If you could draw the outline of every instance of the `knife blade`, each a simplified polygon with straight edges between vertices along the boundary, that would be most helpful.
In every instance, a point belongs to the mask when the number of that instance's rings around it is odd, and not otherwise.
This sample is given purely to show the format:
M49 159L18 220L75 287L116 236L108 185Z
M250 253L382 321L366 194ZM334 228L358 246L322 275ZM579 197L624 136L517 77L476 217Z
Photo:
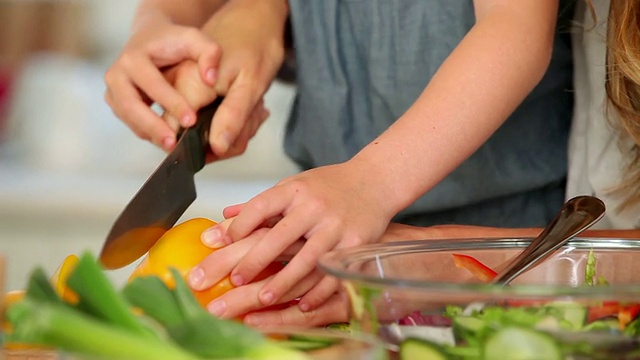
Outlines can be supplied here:
M198 113L196 124L192 127L180 130L174 150L168 154L126 206L113 225L102 247L99 260L106 269L116 269L131 264L147 252L160 238L168 230L172 227L196 198L196 191L194 175L205 166L207 152L211 151L207 140L212 117L223 99L219 97L211 104L201 109Z

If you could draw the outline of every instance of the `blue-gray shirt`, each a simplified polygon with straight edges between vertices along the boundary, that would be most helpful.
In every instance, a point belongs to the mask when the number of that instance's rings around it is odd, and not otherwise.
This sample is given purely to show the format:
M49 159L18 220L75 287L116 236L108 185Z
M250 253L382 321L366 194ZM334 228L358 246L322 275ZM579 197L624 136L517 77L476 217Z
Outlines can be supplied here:
M432 76L473 25L475 20L472 1L452 0L289 0L296 55L298 93L287 129L285 141L285 152L304 169L346 161L385 130L409 108L422 92ZM503 226L541 226L551 219L562 203L567 169L566 148L573 103L571 50L565 21L561 18L557 33L551 65L542 81L507 121L477 152L434 188L401 213L395 220L418 225L457 223ZM570 18L574 12L563 4L560 8L565 17Z

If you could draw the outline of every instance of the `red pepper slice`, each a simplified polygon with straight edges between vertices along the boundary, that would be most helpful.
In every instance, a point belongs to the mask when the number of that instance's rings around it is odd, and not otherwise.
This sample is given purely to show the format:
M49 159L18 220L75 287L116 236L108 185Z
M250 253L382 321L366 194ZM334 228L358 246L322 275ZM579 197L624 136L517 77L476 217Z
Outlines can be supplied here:
M594 321L609 317L618 315L620 308L619 303L607 301L601 305L597 306L590 306L588 309L587 322L590 323Z
M623 305L616 302L606 302L599 306L593 306L589 308L587 321L590 322L609 317L617 317L619 324L619 328L622 330L640 314L640 304Z
M469 271L480 280L487 283L491 281L498 273L492 269L473 257L465 254L454 253L453 257L455 265L459 268L463 268Z

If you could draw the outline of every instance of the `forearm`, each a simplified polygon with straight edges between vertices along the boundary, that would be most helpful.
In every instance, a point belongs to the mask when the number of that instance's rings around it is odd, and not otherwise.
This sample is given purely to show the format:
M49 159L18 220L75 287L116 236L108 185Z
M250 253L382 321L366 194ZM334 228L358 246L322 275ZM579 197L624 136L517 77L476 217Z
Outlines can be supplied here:
M225 9L221 9L219 15L225 19L222 22L214 16L209 19L202 27L203 32L211 34L219 34L221 28L225 31L229 31L229 29L240 28L244 31L251 31L255 33L267 34L271 37L280 40L284 38L284 28L289 11L287 0L234 0L233 4L234 10L232 16L222 16Z
M232 83L242 84L236 78L244 80L243 86L248 86L252 89L246 94L255 97L261 97L273 80L284 59L284 37L286 20L288 15L288 5L286 0L234 0L229 2L215 13L205 24L202 28L203 33L219 45L224 55L220 64L220 72L216 87L219 92L224 93L230 89ZM242 67L246 57L252 58L252 66Z
M386 204L391 200L394 213L400 211L438 183L480 147L507 118L541 79L549 64L552 48L555 25L555 9L546 11L554 11L552 19L541 26L540 21L528 21L528 15L516 16L495 11L479 17L477 23L446 60L414 104L389 129L361 151L352 161L357 166L367 168L368 173L375 174L377 193Z
M152 22L160 20L182 25L201 27L211 15L226 3L227 0L183 0L179 1L173 0L142 0L137 7L132 26L133 31Z
M532 238L537 236L544 230L541 228L511 228L491 227L467 225L441 225L426 227L421 227L408 225L397 223L390 223L387 229L380 240L382 242L394 242L410 240L451 239L484 238ZM609 238L626 239L638 239L640 236L640 229L594 229L582 232L579 237Z

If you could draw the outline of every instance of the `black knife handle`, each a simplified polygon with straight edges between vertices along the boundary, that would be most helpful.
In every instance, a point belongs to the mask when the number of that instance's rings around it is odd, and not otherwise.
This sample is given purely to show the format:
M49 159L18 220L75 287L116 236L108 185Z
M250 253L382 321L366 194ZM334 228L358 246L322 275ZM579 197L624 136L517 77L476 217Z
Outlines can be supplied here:
M201 170L204 166L206 162L207 153L212 153L211 147L209 143L209 132L213 116L223 100L223 97L219 97L210 104L202 108L198 111L196 124L189 128L180 130L177 136L178 142L183 135L188 139L184 139L192 159L194 172Z

